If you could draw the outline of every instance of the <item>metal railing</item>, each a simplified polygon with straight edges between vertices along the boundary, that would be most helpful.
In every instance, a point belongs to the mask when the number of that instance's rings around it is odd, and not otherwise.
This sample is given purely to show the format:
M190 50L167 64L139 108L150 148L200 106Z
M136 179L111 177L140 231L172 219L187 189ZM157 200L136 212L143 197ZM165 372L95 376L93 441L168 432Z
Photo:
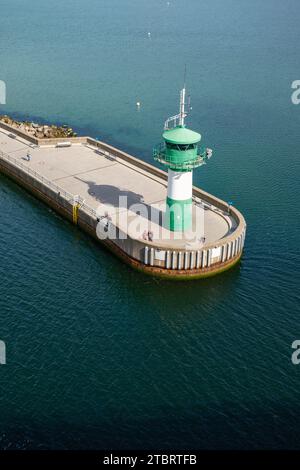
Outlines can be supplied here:
M155 147L154 146L153 152L153 156L154 160L172 169L173 168L181 170L191 170L200 166L204 165L211 156L207 153L207 149L202 148L198 149L199 153L196 158L181 162L174 160L174 156L168 154L167 149L165 143L161 143Z
M34 177L34 179L40 182L50 189L57 193L57 195L64 197L69 203L73 204L75 196L35 171L23 164L17 159L1 151L0 152L0 159L7 161L11 163L16 167L22 170L22 172L30 176ZM97 214L95 210L91 208L88 204L87 205L81 197L76 202L80 204L80 208L84 209L87 212L94 217L97 218Z

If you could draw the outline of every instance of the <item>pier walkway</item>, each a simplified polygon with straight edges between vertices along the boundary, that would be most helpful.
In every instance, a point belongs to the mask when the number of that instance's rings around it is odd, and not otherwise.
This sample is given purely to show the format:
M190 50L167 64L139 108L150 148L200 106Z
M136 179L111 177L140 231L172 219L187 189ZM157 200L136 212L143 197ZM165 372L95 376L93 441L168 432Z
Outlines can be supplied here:
M144 230L153 232L154 236L153 243L168 247L171 239L172 247L198 249L204 244L211 244L229 235L236 227L235 219L228 215L227 211L223 210L205 202L198 197L194 196L193 219L202 221L197 238L191 241L189 233L186 239L174 240L174 234L162 227L162 215L165 210L165 204L167 185L167 181L159 175L152 174L145 170L111 152L104 151L98 148L95 141L84 142L79 139L68 146L47 145L46 140L43 145L35 146L26 139L0 128L0 151L12 158L27 171L34 172L46 181L73 197L79 195L89 209L96 212L98 216L113 212L118 215L118 224L121 229L128 232L132 238L136 238L136 233L130 226L130 222L138 217L135 212L136 204L143 204L148 210L148 215L141 213L138 222L141 227L140 233ZM26 156L29 151L31 157L30 161L26 161ZM151 210L155 220L149 222ZM121 195L124 202L118 203Z

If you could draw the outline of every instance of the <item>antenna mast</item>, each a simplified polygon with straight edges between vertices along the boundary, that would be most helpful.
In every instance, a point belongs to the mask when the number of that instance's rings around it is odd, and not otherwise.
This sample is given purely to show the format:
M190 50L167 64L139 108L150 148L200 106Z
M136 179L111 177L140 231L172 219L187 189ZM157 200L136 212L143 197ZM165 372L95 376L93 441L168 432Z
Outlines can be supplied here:
M185 124L185 118L187 115L185 111L185 101L186 89L184 84L184 88L181 90L180 95L180 105L179 120L179 124L180 126L184 126Z
M179 120L179 124L180 126L184 126L185 124L185 118L187 115L186 110L185 112L185 108L186 84L186 78L187 68L185 63L184 78L184 86L180 93L180 101Z
M167 119L165 123L164 128L165 130L169 130L173 127L170 126L176 127L178 122L178 126L184 127L185 125L185 118L186 118L188 114L186 110L186 67L185 65L184 82L184 86L180 93L180 103L179 114L178 114ZM189 103L187 107L190 107Z

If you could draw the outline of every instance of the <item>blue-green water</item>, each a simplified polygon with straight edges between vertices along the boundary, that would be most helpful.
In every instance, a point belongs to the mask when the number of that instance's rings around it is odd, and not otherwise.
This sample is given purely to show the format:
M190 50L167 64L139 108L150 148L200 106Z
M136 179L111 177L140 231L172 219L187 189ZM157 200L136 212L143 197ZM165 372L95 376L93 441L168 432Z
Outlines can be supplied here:
M150 162L152 146L159 141L164 119L178 111L178 93L183 81L184 63L188 68L187 84L192 96L193 110L188 120L191 127L201 132L205 143L214 149L214 156L207 166L195 172L194 183L226 200L232 200L243 213L249 225L242 264L229 272L209 280L175 284L146 277L135 272L6 178L0 175L0 338L7 343L7 366L0 366L0 448L261 448L265 447L300 448L298 433L300 422L300 366L291 365L291 343L300 336L299 287L299 182L300 107L291 103L291 82L300 78L298 0L185 0L170 0L170 5L164 0L71 0L44 2L36 0L0 0L0 79L6 81L8 96L2 111L20 117L71 124L85 134L95 135ZM142 102L137 112L136 101Z

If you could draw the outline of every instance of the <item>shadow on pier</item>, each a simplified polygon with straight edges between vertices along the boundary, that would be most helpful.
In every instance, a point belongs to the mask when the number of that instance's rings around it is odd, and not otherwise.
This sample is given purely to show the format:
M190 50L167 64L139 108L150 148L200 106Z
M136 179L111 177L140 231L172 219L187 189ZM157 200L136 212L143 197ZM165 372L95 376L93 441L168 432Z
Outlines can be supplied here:
M143 216L146 208L147 212L149 221L150 215L153 221L159 221L159 225L162 226L163 216L163 211L156 208L145 203L142 195L130 190L123 190L115 186L111 185L98 185L91 181L84 181L88 186L88 193L94 198L102 204L108 204L116 208L125 208L130 209L134 212ZM131 207L135 205L139 205L143 206L144 210L140 211L138 207Z

